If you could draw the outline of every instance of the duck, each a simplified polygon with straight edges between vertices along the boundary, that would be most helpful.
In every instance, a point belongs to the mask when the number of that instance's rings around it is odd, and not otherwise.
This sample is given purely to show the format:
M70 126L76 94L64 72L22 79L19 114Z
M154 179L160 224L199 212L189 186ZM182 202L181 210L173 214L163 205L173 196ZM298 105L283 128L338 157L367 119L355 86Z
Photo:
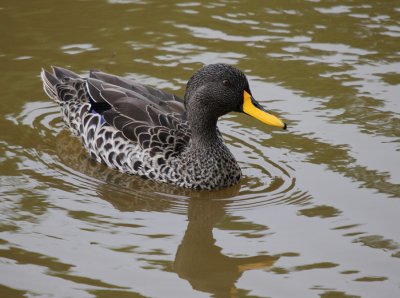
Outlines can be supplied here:
M220 117L231 112L243 113L271 126L286 129L287 125L280 119L269 112L258 103L252 95L246 75L234 66L219 63L206 65L197 70L188 80L183 98L120 76L110 74L92 69L87 77L83 77L65 68L52 66L52 72L42 69L41 76L44 92L59 105L63 121L72 134L79 138L90 157L118 171L163 183L168 183L179 187L200 190L209 190L229 187L238 183L242 176L239 164L224 142L223 137L217 126L217 122Z

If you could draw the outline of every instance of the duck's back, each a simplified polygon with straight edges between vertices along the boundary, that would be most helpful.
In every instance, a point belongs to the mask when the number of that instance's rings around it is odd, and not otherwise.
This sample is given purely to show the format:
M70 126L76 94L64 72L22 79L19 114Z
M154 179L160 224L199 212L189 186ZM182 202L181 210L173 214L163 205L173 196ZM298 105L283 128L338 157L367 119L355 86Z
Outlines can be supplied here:
M168 158L178 155L187 147L191 136L189 127L185 117L185 111L183 102L180 98L157 89L136 83L123 78L96 71L91 72L89 78L82 78L69 70L53 67L53 74L43 70L41 75L45 92L60 105L64 122L74 135L80 137L84 145L93 158L121 171L139 175L157 180L157 173Z

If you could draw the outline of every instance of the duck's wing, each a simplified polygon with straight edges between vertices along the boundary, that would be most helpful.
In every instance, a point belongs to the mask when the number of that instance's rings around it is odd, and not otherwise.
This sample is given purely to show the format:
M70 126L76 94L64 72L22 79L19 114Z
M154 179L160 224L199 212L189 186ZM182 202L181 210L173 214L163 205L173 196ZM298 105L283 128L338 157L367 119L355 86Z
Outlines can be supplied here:
M143 85L139 83L133 81L126 78L113 75L98 71L90 71L90 78L96 79L103 82L111 84L136 93L141 95L149 100L154 104L163 106L166 105L175 112L180 113L184 113L184 108L183 101L180 97L168 93L153 87Z
M183 100L176 96L151 87L145 86L135 82L119 77L96 71L91 73L90 77L87 81L87 88L92 104L93 109L103 116L104 120L110 125L122 132L125 137L134 142L139 144L144 149L151 149L150 154L155 154L161 152L170 152L170 154L178 154L186 147L189 142L191 135L189 127L187 122Z

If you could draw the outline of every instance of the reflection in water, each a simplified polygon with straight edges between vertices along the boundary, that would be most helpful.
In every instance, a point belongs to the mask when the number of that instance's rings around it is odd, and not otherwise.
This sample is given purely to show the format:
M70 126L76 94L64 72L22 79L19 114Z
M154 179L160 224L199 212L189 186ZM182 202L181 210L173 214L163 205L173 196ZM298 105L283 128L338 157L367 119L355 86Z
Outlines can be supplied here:
M57 137L58 141L58 153L65 164L81 171L88 175L99 178L107 183L99 183L96 190L100 198L107 201L120 211L172 211L182 213L188 213L188 225L183 240L179 246L175 257L174 270L181 278L187 280L194 289L212 294L216 297L237 297L236 282L245 271L256 269L265 269L271 267L280 257L265 255L250 257L232 257L224 255L221 248L216 245L213 235L213 227L226 216L226 209L232 201L226 199L239 194L240 185L236 185L223 191L207 191L201 192L178 188L163 184L116 172L89 159L79 142L68 133L61 132ZM208 196L212 192L212 199Z
M255 269L265 269L271 267L280 257L265 255L250 257L232 257L224 255L221 248L215 245L215 241L212 231L215 225L221 218L225 216L224 201L192 199L189 204L188 217L188 225L183 239L177 251L174 266L176 273L182 278L188 280L194 289L205 292L212 293L216 297L236 297L237 291L235 287L235 283L245 271Z
M268 269L280 258L276 256L262 255L250 257L232 257L222 254L222 248L215 244L216 241L213 235L213 227L226 216L225 209L227 202L219 199L196 198L192 198L188 200L188 225L183 238L176 253L173 269L178 275L181 278L188 281L195 290L213 294L213 297L237 297L237 291L235 284L245 271L257 269ZM138 196L138 193L132 194L111 191L104 188L100 185L98 194L100 198L104 199L109 202L116 208L121 211L160 211L171 210L171 202L162 198L156 199L152 199Z

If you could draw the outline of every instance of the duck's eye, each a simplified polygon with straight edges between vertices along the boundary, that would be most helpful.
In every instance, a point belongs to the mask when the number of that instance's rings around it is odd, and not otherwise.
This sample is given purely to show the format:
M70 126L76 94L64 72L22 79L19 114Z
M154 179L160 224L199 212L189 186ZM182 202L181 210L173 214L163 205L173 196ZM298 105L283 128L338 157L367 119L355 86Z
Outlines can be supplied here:
M224 86L229 86L230 84L228 80L223 80L222 82Z

